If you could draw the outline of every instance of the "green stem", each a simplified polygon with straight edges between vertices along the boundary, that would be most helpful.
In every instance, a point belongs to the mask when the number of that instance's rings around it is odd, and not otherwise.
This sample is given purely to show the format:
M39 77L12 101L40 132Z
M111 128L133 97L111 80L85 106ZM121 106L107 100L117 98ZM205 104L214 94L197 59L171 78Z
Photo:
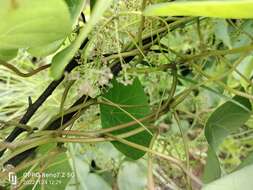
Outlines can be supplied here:
M4 61L0 60L0 65L1 65L9 69L19 76L24 77L30 77L50 67L50 64L44 65L28 73L24 73L22 72L17 68L11 64L8 63Z
M148 189L151 190L155 190L155 184L153 174L153 156L152 154L148 154ZM152 138L151 143L150 141L149 149L153 149L153 147L158 136L158 133L156 133Z
M201 58L211 56L219 56L233 54L244 53L253 51L253 46L251 43L250 45L244 46L237 48L226 50L218 50L206 51L202 53L197 55L193 55L187 56L182 60L181 60L182 62L187 61L192 61L192 60Z
M190 170L190 163L189 152L188 141L186 136L184 132L180 123L180 120L177 113L174 110L173 114L179 129L182 137L185 151L186 159L186 168L189 172ZM191 180L189 175L186 175L187 180L188 184L188 190L191 190L192 188Z
M33 131L32 127L28 126L29 125L21 124L16 122L10 121L4 121L0 120L0 124L2 124L5 126L1 127L0 128L1 129L5 129L7 125L8 126L13 126L18 127L24 129L29 132L33 132Z
M143 29L144 31L145 18L142 14L141 17L141 18L138 34L138 40L139 46L142 52L143 52L143 48L142 37ZM142 11L145 9L147 2L147 0L142 0L141 12Z
M63 123L64 109L64 104L66 100L68 93L71 87L75 82L75 80L71 80L67 85L65 89L64 90L61 101L60 106L60 110L59 110L61 117L61 125L60 129L62 127Z

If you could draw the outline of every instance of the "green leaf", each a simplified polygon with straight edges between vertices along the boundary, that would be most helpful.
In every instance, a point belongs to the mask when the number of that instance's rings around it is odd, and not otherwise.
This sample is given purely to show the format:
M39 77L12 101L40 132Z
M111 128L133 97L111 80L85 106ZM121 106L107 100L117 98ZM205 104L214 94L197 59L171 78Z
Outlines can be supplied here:
M243 76L243 77L236 72L234 70L233 75L237 80L239 80L241 84L244 88L247 88L249 84L247 83L249 82L245 81L245 78L244 77L248 78L249 79L250 79L252 75L253 77L253 57L252 55L248 55L250 56L245 57L237 67L237 69Z
M129 189L133 190L137 190L146 189L147 185L147 172L148 174L147 167L147 163L143 160L140 160L136 161L126 161L121 164L120 167L118 174L117 180L117 184L118 184L120 190L129 190Z
M18 50L16 49L0 49L0 60L7 61L8 61L16 57L18 52Z
M176 2L162 3L149 6L144 10L143 14L146 16L200 16L220 18L233 18L237 19L244 18L253 18L253 11L252 13L253 5L253 1L251 0L233 0L219 1L215 0L217 1L198 1Z
M85 179L87 190L112 190L112 189L109 185L103 178L98 175L93 173L89 173L86 179Z
M56 148L57 144L58 143L48 143L43 145L42 145L37 148L36 151L37 156L42 156L49 153L51 151Z
M61 39L65 38L71 31L71 24L70 15L67 6L63 0L18 0L14 1L6 0L0 0L0 49L11 49L33 47L41 46L46 45L55 41Z
M206 164L204 170L203 182L208 183L213 181L217 179L221 176L221 171L218 157L217 157L215 152L211 146L208 147L208 148Z
M57 51L61 46L64 40L63 38L52 43L42 46L31 48L28 50L30 54L37 57L41 57L49 55ZM81 12L83 9L85 2L85 0L65 0L65 1L68 6L71 17L72 23L72 25L75 25L78 20L79 17Z
M51 157L45 162L51 162L45 166L43 161L42 164L42 168L40 164L34 169L32 171L33 165L31 168L27 168L21 172L20 172L16 175L21 178L27 176L27 182L28 180L30 185L26 186L25 190L29 190L32 189L36 190L40 190L43 183L46 187L46 190L54 190L57 186L57 189L65 189L66 186L73 176L73 173L66 153L64 152L59 152L59 153L54 156L55 157ZM46 155L51 151L58 151L56 145L56 143L50 143L48 144L42 145L42 146L38 148L36 152L38 157ZM37 183L38 179L38 174L42 174L41 183Z
M65 1L67 4L69 8L70 13L71 15L72 23L75 24L79 17L84 7L86 0L65 0Z
M204 187L202 190L244 190L252 190L253 184L252 175L253 177L253 165L249 165L251 166L246 167L231 174L224 177L205 186Z
M87 25L81 28L77 37L70 45L63 50L57 54L55 56L52 61L52 65L50 69L50 73L52 77L56 80L60 78L62 75L66 66L71 60L77 52L80 47L82 43L88 36L88 35L92 30L95 25L96 25L103 15L103 14L111 4L112 0L101 0L96 4L95 8Z
M211 115L207 121L205 128L205 135L209 145L207 164L206 163L204 174L204 180L206 184L220 177L221 173L220 168L219 161L216 155L216 151L217 151L219 146L223 141L226 136L235 131L240 127L250 118L251 112L251 105L249 100L243 97L235 96L232 101L228 101L216 109Z
M71 167L69 163L69 160L66 153L65 152L61 152L51 159L50 157L50 164L43 170L44 174L48 174L48 177L43 178L46 183L47 181L46 189L49 190L53 190L57 185L57 188L61 189L65 189L65 188L73 175L72 176L73 173ZM37 152L37 156L43 156L51 151L57 151L57 143L49 143L39 147L36 152ZM36 186L36 189L41 189L40 185ZM38 171L42 170L38 166Z
M148 103L148 99L144 92L144 90L139 80L135 79L132 85L125 86L114 79L112 83L114 87L108 91L103 97L108 100L109 100L115 104L122 105L129 105L121 108L125 110L124 111L117 107L109 105L100 105L102 128L109 128L117 125L124 124L135 120L133 118L139 119L149 115L150 111ZM114 146L126 156L135 160L143 156L146 153L119 142L112 142ZM152 137L150 133L146 131L144 131L134 135L126 138L128 141L148 147ZM135 124L127 128L119 130L112 132L113 135L123 134L139 127L144 127L139 124Z
M76 156L77 157L73 157L72 163L73 172L75 172L75 176L70 180L68 185L66 189L76 189L77 186L79 190L80 189L88 190L86 186L86 180L89 173L89 166L87 162L82 160L81 158ZM72 185L75 184L77 185Z
M50 177L47 177L46 180L50 182L50 181L52 182L50 185L50 183L46 185L47 189L48 190L54 190L57 185L57 189L65 189L65 188L67 185L72 176L72 171L66 153L62 152L64 153L61 153L54 158L50 158L52 159L52 163L45 171L45 173L50 174L55 174Z
M97 0L91 0L90 2L90 6L91 12L95 6Z
M216 19L214 25L215 23L215 34L216 38L222 41L228 48L232 48L231 42L228 29L228 24L226 20L222 19Z
M60 39L62 40L58 40L46 45L42 46L35 47L28 49L28 52L32 55L38 57L42 57L52 54L58 50L61 46L64 40Z
M69 182L68 186L65 188L68 190L73 190L77 189L84 190L110 190L112 189L106 181L99 175L95 173L90 172L90 167L88 163L84 160L83 160L79 157L73 157L73 171L75 174ZM99 174L101 174L100 171Z
M67 47L58 53L53 57L50 69L50 75L56 80L60 79L63 74L64 70L67 65L71 60L74 56L75 54L78 50L81 45L82 40L82 36L80 33L74 42L73 42ZM80 32L84 32L85 30L83 27Z

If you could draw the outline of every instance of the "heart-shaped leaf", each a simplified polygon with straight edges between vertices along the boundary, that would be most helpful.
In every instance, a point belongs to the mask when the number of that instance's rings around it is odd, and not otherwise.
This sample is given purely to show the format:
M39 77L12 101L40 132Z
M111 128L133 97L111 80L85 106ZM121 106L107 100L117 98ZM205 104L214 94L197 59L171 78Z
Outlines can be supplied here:
M207 164L206 163L204 174L204 182L208 183L220 177L221 173L219 161L217 157L216 152L219 146L223 141L226 136L235 131L240 127L250 118L251 112L251 104L249 100L243 97L235 96L232 101L228 101L216 109L211 115L207 121L205 128L205 135L209 145Z
M41 46L46 45L55 41L61 39L65 38L71 31L71 21L69 12L66 3L62 0L12 0L14 1L6 0L1 0L0 3L0 49L9 49L24 48Z
M149 105L148 104L148 100L143 88L139 80L135 79L132 85L126 86L120 83L115 80L112 81L113 86L103 97L108 100L118 105L126 105L121 109L112 105L100 105L102 128L108 128L122 124L128 123L134 121L134 118L138 119L142 118L146 116L150 113ZM113 145L126 156L135 160L143 156L146 153L119 142L113 142ZM128 141L148 147L152 137L148 131L144 131L131 136L126 138ZM131 131L142 126L139 124L135 124L129 127L112 132L113 135L117 135L126 133Z

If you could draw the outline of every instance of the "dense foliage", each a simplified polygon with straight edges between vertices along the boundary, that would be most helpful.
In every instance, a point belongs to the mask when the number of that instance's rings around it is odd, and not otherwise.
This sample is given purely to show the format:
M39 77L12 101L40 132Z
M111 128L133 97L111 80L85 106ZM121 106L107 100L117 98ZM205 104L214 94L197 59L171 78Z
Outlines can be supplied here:
M0 157L0 186L5 189L80 189L91 190L102 189L109 190L200 189L209 190L252 189L253 161L253 120L252 116L253 88L253 12L253 1L249 0L197 1L129 0L0 0L0 7Z

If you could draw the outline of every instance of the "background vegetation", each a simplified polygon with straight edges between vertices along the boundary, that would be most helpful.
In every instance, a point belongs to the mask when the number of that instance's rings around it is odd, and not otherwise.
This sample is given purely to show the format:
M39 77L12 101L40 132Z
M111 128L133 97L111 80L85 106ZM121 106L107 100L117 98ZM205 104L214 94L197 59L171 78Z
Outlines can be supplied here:
M206 15L198 11L192 15L163 14L160 10L154 11L157 7L146 7L150 5L169 1L155 0L96 0L87 1L83 0L19 0L13 1L1 0L0 5L0 70L0 134L2 151L0 181L2 188L9 189L101 189L105 190L182 189L242 189L251 189L253 170L253 122L251 105L253 98L253 57L252 53L253 27L252 15L241 17L241 8L237 4L233 9L239 12L224 14L226 5L215 4L222 9L213 14ZM10 184L10 172L18 177L18 184ZM249 8L253 2L245 1ZM161 4L166 9L168 4Z

